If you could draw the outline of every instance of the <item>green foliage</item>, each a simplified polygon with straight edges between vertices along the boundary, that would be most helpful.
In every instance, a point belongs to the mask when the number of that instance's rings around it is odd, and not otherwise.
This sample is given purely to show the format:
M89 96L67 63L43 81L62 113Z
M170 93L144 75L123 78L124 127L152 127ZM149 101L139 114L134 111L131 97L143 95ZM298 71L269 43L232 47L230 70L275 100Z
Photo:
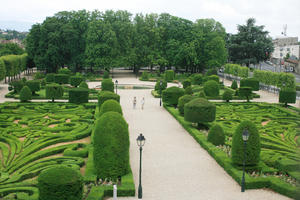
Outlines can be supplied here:
M217 69L215 68L211 68L209 69L208 69L205 75L208 76L217 75Z
M231 88L235 90L239 87L238 86L236 79L235 81L234 79L231 85Z
M215 75L210 75L209 77L208 75L208 80L213 80L217 82L217 83L221 82L219 80L219 76Z
M88 103L89 91L88 89L82 88L73 88L69 90L69 102L72 103Z
M258 91L259 89L259 81L254 78L244 78L246 79L242 79L240 82L240 87L251 87L252 89L252 91Z
M284 87L293 88L294 88L296 84L295 77L294 75L290 73L286 73L282 72L281 73L268 71L256 70L255 69L253 76L255 78L260 82L266 85L271 85L276 86L280 88Z
M155 85L155 91L157 91L159 93L167 88L167 81L166 81L162 79L158 79ZM160 87L160 81L162 81L161 89Z
M169 70L165 71L165 80L168 82L170 82L174 80L175 74L173 70Z
M210 129L208 133L207 141L208 141L215 145L215 146L224 145L225 143L225 135L222 127L218 124L214 124Z
M44 87L45 87L47 83L45 79L42 79L41 82L41 86Z
M94 141L94 164L96 173L99 178L113 178L115 179L128 173L129 171L129 138L128 125L124 119L119 113L113 112L107 112L100 117L96 122L93 141Z
M203 98L207 98L207 97L204 91L200 91L199 95L198 96L198 97Z
M163 90L162 94L162 98L163 102L169 105L175 106L176 107L178 103L178 99L182 96L184 95L184 89L174 86L168 88L164 90Z
M187 121L196 123L201 124L207 122L211 122L215 120L216 112L216 106L205 99L201 98L199 98L192 100L184 105L184 119Z
M84 81L82 81L79 85L80 88L84 88L88 89L88 84Z
M243 67L237 64L229 64L229 63L225 65L225 68L224 73L229 74L240 77L245 78L247 78L249 75L249 68L247 67Z
M192 95L193 93L192 87L190 86L189 86L185 88L185 94Z
M39 200L56 200L60 199L69 200L82 200L83 190L83 180L80 173L76 170L69 167L63 166L53 167L45 170L39 175L38 180L39 196Z
M45 87L46 93L46 98L48 99L52 99L52 102L54 102L54 100L62 97L64 93L63 87L61 85L53 83L54 84L50 84L46 85L46 89Z
M1 56L10 55L20 55L25 53L23 49L17 44L13 43L8 43L4 44L0 44L0 58ZM6 37L10 37L7 35L9 34L5 35ZM1 34L0 32L0 36L2 36ZM10 38L13 39L15 38Z
M246 98L248 102L249 102L252 92L252 87L240 87L238 90L238 92L239 96L244 97Z
M3 60L3 58L2 60L0 56L0 81L4 79L5 77L6 71L5 64Z
M38 73L37 71L34 75L34 80L37 80L45 78L45 75L42 73L38 71Z
M14 81L9 84L12 86L12 87L15 93L19 93L24 86L26 84L21 80L19 81Z
M99 109L101 108L102 104L106 101L110 99L117 100L115 101L120 102L120 97L119 95L109 91L101 91L100 93L99 91L98 101L98 105Z
M192 83L195 85L201 85L203 81L203 77L202 74L195 74L192 79Z
M103 76L104 79L108 79L109 77L109 71L106 71L105 69Z
M55 74L54 77L54 82L60 84L68 84L69 82L69 75L67 74Z
M247 129L249 133L249 138L247 142L246 153L246 157L245 164L249 166L257 165L259 163L260 159L260 150L261 152L260 137L258 131L255 125L250 121L243 121L237 127L233 136L232 143L232 162L237 165L241 165L243 164L244 156L244 142L242 137L243 131Z
M32 93L29 87L27 86L25 86L21 89L20 94L20 101L22 102L26 102L32 99Z
M230 102L228 101L232 100L233 96L233 93L229 90L225 90L222 96L222 99L227 102Z
M119 102L113 99L110 99L106 101L101 105L99 113L99 116L102 116L104 113L109 112L116 112L122 115L123 115L121 106Z
M64 74L71 75L72 74L71 70L70 70L67 68L61 68L58 70L58 74Z
M25 85L29 87L29 88L32 92L32 94L36 94L34 93L40 90L40 80L30 80L26 82Z
M0 57L3 62L4 62L5 68L5 76L14 76L18 74L26 68L26 66L27 54L24 54L20 55L8 55Z
M210 80L204 83L204 91L206 95L206 96L210 96L214 97L215 96L219 96L219 87L217 82L213 80Z
M188 87L192 85L191 80L189 79L185 79L182 83L184 89L186 89Z
M107 91L114 92L114 84L111 79L103 79L101 85L102 92L103 91Z
M51 82L55 82L55 74L53 73L48 73L46 76L46 80L48 83Z
M184 105L197 97L190 95L183 95L185 96L181 96L178 100L178 109L180 114L183 115L184 113Z
M70 79L70 85L71 85L75 87L79 86L82 81L84 81L82 77L80 76L71 76Z
M149 73L147 71L143 71L141 78L142 81L146 81L149 80Z
M285 103L286 106L287 104L288 103L295 103L296 101L296 90L292 88L283 88L285 89L281 89L279 95L279 102L281 103Z

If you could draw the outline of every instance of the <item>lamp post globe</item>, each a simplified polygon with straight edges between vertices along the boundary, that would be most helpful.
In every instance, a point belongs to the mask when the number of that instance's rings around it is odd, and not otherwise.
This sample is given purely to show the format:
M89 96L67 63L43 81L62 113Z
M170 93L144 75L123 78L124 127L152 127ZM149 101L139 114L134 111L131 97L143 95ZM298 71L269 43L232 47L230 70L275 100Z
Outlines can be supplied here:
M160 81L160 85L159 83L160 87L160 107L162 103L162 98L161 100L162 96L162 85L163 83L161 79Z
M246 156L247 142L249 138L250 134L248 130L246 129L245 129L242 134L242 138L244 142L244 152L243 167L243 173L241 185L241 192L245 192L245 172Z
M117 93L118 81L119 80L115 80L116 90L116 95Z
M142 164L142 147L144 146L146 138L145 140L145 138L141 132L140 134L137 138L136 140L137 142L138 147L139 145L140 155L140 160L139 175L139 179L138 194L138 199L142 199L142 187L141 180Z

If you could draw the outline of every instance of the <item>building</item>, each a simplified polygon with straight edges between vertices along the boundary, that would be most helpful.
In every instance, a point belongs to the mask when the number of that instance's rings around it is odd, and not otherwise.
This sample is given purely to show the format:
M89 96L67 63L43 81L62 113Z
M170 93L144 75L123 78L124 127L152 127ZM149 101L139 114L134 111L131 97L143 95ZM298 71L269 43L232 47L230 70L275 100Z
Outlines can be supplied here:
M298 41L298 37L281 37L274 40L273 41L274 47L274 51L271 56L271 61L276 64L279 64L284 61L284 60L287 56L295 58L297 60L299 60L300 51L300 47Z

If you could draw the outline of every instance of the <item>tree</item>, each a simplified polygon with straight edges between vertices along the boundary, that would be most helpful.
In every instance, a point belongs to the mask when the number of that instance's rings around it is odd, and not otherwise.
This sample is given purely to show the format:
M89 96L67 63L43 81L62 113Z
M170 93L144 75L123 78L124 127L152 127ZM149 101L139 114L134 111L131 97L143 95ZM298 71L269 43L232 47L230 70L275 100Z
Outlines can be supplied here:
M246 21L246 25L238 25L237 30L238 28L238 34L230 35L228 40L228 44L227 44L229 52L229 57L230 61L236 62L240 64L247 64L248 67L250 63L254 64L261 62L259 61L264 61L268 59L270 54L274 49L271 37L268 36L269 32L264 30L264 26L256 26L255 24L256 20L254 18L250 18Z
M24 50L16 44L14 43L8 43L6 44L0 44L0 57L6 55L20 55L24 53Z

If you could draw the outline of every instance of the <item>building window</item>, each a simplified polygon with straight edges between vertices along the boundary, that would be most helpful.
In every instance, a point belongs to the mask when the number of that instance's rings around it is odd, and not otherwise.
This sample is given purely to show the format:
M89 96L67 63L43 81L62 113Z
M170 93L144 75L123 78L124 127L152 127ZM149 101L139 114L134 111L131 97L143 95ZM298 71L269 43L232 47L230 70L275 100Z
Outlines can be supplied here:
M287 48L287 51L290 51L290 48Z
M282 55L284 54L280 53L280 57L284 56Z

